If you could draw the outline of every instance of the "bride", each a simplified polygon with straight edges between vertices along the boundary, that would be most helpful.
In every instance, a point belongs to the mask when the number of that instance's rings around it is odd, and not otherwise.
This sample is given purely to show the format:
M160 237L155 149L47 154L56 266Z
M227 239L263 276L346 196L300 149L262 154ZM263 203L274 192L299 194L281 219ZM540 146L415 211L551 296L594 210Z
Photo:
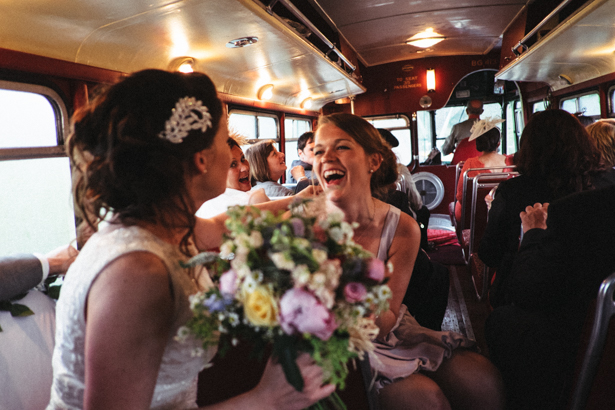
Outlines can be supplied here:
M183 269L179 262L195 254L195 212L202 203L224 192L228 168L231 161L225 112L211 80L204 74L185 74L146 69L132 75L107 90L74 116L74 130L67 143L67 150L75 169L74 196L80 215L93 224L110 211L114 216L108 226L91 237L68 272L57 307L56 345L53 356L53 382L49 409L83 408L98 409L195 408L197 375L215 353L212 348L200 357L191 357L197 342L180 343L174 339L177 329L190 318L188 295L213 284L205 271ZM250 408L297 409L305 408L332 393L335 386L322 385L322 372L306 355L297 360L306 384L303 392L298 392L286 382L281 366L269 361L260 383L253 390L211 407L222 409ZM219 245L223 218L199 221L201 232L196 243L202 248Z

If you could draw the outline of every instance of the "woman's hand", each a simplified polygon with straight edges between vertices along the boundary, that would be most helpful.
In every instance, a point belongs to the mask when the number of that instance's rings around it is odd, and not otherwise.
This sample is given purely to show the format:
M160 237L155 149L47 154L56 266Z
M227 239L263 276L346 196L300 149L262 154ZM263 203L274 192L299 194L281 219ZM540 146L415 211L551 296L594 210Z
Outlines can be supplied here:
M525 210L520 213L520 217L522 222L523 229L523 233L526 233L528 230L537 228L542 229L547 229L547 224L546 224L548 213L548 208L549 204L547 203L543 204L537 203L532 206L527 206Z
M75 259L80 252L71 245L64 245L50 252L45 255L49 263L50 270L49 271L50 274L57 274L61 275L65 274L68 269Z
M295 388L288 383L285 376L281 365L270 359L266 367L263 375L259 383L253 392L258 396L262 408L273 409L298 410L306 408L322 399L327 397L335 391L335 385L322 385L322 369L316 365L310 356L304 353L298 357L297 362L302 376L304 380L304 387L302 392L298 392Z
M316 196L323 192L323 190L321 186L317 185L310 185L295 195L297 197L304 199L308 199Z

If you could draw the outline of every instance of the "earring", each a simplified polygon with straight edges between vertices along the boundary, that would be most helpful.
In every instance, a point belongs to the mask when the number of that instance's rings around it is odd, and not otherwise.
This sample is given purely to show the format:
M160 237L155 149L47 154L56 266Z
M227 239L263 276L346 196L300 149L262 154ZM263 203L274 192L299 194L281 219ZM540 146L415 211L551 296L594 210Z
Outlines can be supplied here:
M369 172L372 173L375 171L372 169L370 169Z
M207 169L203 169L202 172L202 174L206 174L208 172Z

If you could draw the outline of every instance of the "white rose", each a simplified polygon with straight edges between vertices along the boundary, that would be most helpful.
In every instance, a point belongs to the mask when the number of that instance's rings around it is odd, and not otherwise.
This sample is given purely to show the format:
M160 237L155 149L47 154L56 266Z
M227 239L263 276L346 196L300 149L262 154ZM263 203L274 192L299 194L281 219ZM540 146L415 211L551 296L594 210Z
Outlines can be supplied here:
M327 260L328 256L327 252L323 250L319 249L313 249L312 251L312 255L313 257L319 265L324 263Z
M284 254L285 253L278 252L276 253L272 253L270 256L272 260L278 269L283 269L291 271L295 268L295 264L292 260L288 260Z

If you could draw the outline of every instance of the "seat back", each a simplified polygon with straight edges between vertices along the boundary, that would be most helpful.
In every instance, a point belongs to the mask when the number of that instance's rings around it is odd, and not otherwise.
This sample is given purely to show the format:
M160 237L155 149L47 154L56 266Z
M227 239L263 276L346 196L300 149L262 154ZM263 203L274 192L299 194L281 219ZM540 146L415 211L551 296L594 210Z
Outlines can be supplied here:
M611 319L615 314L615 303L614 299L615 287L615 272L603 281L598 292L594 317L594 321L588 345L585 353L580 372L573 395L572 401L571 410L580 410L585 409L598 368L599 363L602 357Z
M477 254L478 247L486 228L488 220L488 208L484 199L487 194L501 182L517 175L517 172L507 172L503 173L485 173L477 175L472 179L472 188L470 214L469 236L467 256L473 283L477 298L480 301L484 299L486 295L490 280L489 269L480 259Z
M498 167L469 168L464 172L462 178L463 184L461 208L461 217L459 221L457 221L457 229L458 237L461 238L461 234L464 229L469 229L471 221L471 199L473 184L473 176L469 176L470 173L479 172L478 176L484 173L493 175L496 174L508 175L513 176L518 174L514 171L513 171L516 166L508 166L504 168Z

